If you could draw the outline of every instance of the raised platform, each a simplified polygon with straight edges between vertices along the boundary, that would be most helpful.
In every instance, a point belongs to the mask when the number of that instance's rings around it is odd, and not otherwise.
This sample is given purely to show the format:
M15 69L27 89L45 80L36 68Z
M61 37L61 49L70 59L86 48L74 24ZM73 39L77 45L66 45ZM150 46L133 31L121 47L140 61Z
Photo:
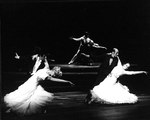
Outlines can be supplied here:
M60 78L71 81L76 85L74 87L70 86L70 84L66 83L62 83L47 81L46 80L41 83L41 85L48 91L53 92L57 92L64 91L62 92L69 91L87 91L95 81L97 77L97 72L100 65L99 63L95 63L91 65L77 65L59 64L50 64L50 66L51 70L54 66L60 66L63 73L63 76ZM28 79L30 76L27 72L23 71L2 71L2 93L3 95L14 90ZM123 76L119 78L120 82L125 85L127 85L132 92L137 93L150 93L150 89L149 91L150 86L149 77L144 74L140 74L142 75L128 76Z
M54 66L58 66L61 67L61 72L62 70L63 74L61 78L62 79L68 80L73 82L76 85L73 87L71 87L70 84L66 83L61 83L48 81L44 81L41 83L46 90L54 92L59 91L70 91L83 90L87 90L91 84L92 83L94 82L96 78L95 78L97 74L97 70L100 64L101 63L94 63L96 64L86 65L76 65L70 64L72 65L66 64L50 64L50 68L51 70ZM15 89L20 85L26 81L30 76L27 71L4 71L2 75L2 81L3 87L2 86L3 91L3 95L4 94ZM8 88L8 84L12 86L10 86Z

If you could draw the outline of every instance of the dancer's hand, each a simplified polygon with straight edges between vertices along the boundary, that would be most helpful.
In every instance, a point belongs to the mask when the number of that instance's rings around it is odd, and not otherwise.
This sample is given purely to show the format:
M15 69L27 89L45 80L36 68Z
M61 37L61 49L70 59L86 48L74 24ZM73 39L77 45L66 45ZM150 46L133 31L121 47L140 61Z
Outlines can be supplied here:
M99 46L99 48L106 49L107 51L107 48L102 46Z
M33 55L30 57L32 57L32 61L33 60L38 57L38 54Z
M72 85L70 86L74 86L75 84L69 81L68 82Z
M73 40L73 37L69 37L70 40Z
M103 48L107 50L106 46L105 48L104 46Z
M84 53L80 53L83 55L84 55L84 56L89 58L91 56Z
M15 52L15 57L16 59L20 59L20 56L16 53Z
M147 71L143 71L143 73L147 75L149 73Z

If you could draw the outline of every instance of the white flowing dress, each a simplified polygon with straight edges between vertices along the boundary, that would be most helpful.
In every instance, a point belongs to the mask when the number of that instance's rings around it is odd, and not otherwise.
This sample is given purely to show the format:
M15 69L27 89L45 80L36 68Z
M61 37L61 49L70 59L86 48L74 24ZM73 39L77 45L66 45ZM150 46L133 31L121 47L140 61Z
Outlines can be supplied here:
M47 69L40 69L23 84L22 85L18 87L18 89L10 93L5 95L4 98L4 102L5 102L7 107L11 108L11 110L19 114L20 115L27 115L35 113L40 113L41 111L42 106L44 106L49 102L51 102L54 97L53 94L48 92L43 89L41 85L39 85L39 83L41 80L45 80L46 77L48 77L48 73L47 72L51 70Z
M136 103L138 101L138 97L134 94L130 93L130 92L127 86L122 85L118 80L117 82L117 78L123 74L123 70L122 65L119 59L117 66L115 67L114 68L108 76L98 85L93 88L93 90L91 90L92 98L95 102L99 102L103 104L119 104L132 103Z

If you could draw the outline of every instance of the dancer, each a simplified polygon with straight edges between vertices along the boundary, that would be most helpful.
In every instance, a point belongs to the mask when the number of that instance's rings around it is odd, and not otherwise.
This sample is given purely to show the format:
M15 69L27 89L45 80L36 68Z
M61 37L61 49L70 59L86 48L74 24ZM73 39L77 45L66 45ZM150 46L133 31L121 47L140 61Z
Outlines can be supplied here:
M21 55L21 57L16 51L15 55L15 59L20 60L17 62L22 62L19 64L23 67L19 68L19 71L24 70L24 69L29 72L31 75L33 72L33 67L37 61L39 61L40 56L42 59L43 54L42 53L41 48L35 45L34 48L29 54L25 55ZM25 69L26 67L26 65L27 67L28 65L27 70ZM38 65L37 67L39 67Z
M117 57L119 53L118 49L117 48L113 48L112 52L110 53L104 54L106 55L94 56L97 57L101 57L99 58L104 60L103 61L99 67L98 69L98 73L97 78L93 85L91 85L90 89L85 99L85 102L89 103L87 102L91 101L92 97L91 99L92 95L90 90L92 90L95 86L100 84L112 70L117 64L118 62L118 57Z
M80 44L77 52L73 57L68 64L72 64L77 63L77 64L82 63L86 64L84 63L88 63L90 62L90 58L92 55L91 51L90 49L94 47L94 48L98 48L107 49L106 47L100 46L96 43L94 43L94 41L89 38L89 34L86 32L87 33L83 36L79 38L72 38L72 37L70 38L71 40L80 41ZM86 62L85 59L83 60L81 59L84 58L85 58L87 59L88 57L88 60Z
M117 65L118 61L119 50L117 48L113 48L112 52L110 53L108 53L102 57L104 57L104 59L101 65L99 66L97 79L96 80L93 86L92 87L96 86L97 85L105 79L107 75L111 72L113 68Z
M19 53L15 53L15 58L18 59L29 61L31 62L32 60L32 63L29 63L29 72L31 75L35 74L35 73L38 69L43 68L43 64L41 63L44 63L44 60L48 60L47 59L51 61L55 61L51 59L49 59L46 57L50 54L43 54L41 50L42 49L36 46L35 48L31 53L31 54L25 56L21 56L17 54Z
M37 54L32 56L32 60L36 60L35 65L33 67L32 71L30 71L31 76L32 75L35 74L41 64L43 60L45 60L43 59L48 60L46 59L45 58L47 57L43 55L43 56Z
M91 102L99 102L103 104L124 104L128 103L129 104L136 103L138 101L138 97L134 94L130 93L130 92L127 86L122 85L118 80L119 77L123 75L132 75L145 73L146 74L148 73L145 71L127 71L127 70L130 66L130 64L129 63L122 65L122 64L118 56L116 57L118 58L117 67L116 65L113 69L107 76L104 80L97 85L90 91L91 97L91 99L86 99L88 104L91 104Z
M42 63L42 62L44 59L45 55L37 54L32 55L30 56L31 55L27 56L23 56L21 57L17 54L19 53L14 53L16 54L15 57L17 59L24 59L29 60L30 58L33 62L33 64L35 60L35 64L33 65L32 63L33 68L30 68L29 73L32 75L36 72ZM30 67L32 66L30 65L29 65Z
M74 85L72 82L56 78L53 78L57 76L57 75L61 76L62 74L61 70L60 72L60 67L55 67L51 70L50 71L49 66L46 59L45 61L45 67L39 70L34 74L24 83L18 87L18 89L10 93L5 95L4 97L4 101L9 109L6 111L7 113L12 111L18 114L19 115L27 115L39 113L42 113L43 110L46 105L54 99L54 97L53 93L50 93L44 90L44 88L38 83L43 80L49 80L59 82L66 82L72 84L70 85Z

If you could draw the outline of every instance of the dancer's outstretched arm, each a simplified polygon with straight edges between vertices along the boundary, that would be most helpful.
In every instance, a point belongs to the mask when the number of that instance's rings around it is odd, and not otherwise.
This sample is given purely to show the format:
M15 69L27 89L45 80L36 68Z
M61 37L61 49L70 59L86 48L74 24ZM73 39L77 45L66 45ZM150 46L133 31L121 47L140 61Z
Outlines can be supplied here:
M99 46L99 44L95 43L94 42L93 47L98 48L107 49L107 48L103 46Z
M65 80L57 78L51 77L49 77L49 80L57 82L63 82L70 83L73 87L74 84L70 81Z
M143 74L141 73L147 74L147 72L145 71L123 71L123 74L130 75Z
M70 37L71 40L80 41L84 39L84 36L83 36L79 38L76 38Z
M43 68L50 69L49 64L47 60L47 57L45 55L44 61L45 67Z

